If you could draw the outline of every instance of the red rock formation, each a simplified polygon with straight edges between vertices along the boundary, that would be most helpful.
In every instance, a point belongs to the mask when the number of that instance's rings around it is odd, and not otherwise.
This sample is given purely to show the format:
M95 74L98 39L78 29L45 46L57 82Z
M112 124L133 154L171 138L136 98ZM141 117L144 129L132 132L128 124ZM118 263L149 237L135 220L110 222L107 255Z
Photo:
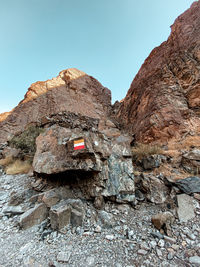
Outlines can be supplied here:
M106 117L107 113L111 107L111 94L109 90L101 85L97 80L92 77L87 75L83 72L76 69L66 69L68 70L61 71L57 77L43 82L37 82L31 85L24 98L5 120L0 122L0 143L5 141L11 136L17 132L23 131L27 124L34 123L40 123L41 119L42 118L65 111L76 113L93 118L98 118L98 119Z
M151 142L155 140L165 141L174 136L177 137L192 132L197 133L200 129L200 1L196 1L187 11L177 18L174 24L171 28L171 33L167 41L161 44L161 46L154 49L144 63L133 81L129 90L117 113L117 117L122 121L127 129L136 136L136 140L142 142Z

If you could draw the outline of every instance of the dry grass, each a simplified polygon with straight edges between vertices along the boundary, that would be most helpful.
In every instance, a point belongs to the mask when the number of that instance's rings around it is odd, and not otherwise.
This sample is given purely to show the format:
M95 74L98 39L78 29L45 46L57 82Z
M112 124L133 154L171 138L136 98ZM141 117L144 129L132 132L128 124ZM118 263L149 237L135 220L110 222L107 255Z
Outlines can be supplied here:
M188 136L182 139L183 140L171 139L168 143L168 149L169 150L165 151L165 154L175 158L177 158L182 155L181 149L182 150L184 150L189 151L192 147L199 148L200 148L200 136L196 136L198 135L194 136Z
M26 161L23 161L18 159L13 162L14 163L9 164L6 168L6 174L10 175L19 174L23 174L28 173L32 166L31 166L30 162Z
M141 159L146 157L150 155L161 154L163 154L163 152L162 148L158 145L144 144L138 143L132 150L133 157L137 160L141 160Z
M5 167L11 164L11 162L12 164L14 160L13 157L9 156L9 157L4 158L6 159L1 159L0 161L0 165L4 167Z

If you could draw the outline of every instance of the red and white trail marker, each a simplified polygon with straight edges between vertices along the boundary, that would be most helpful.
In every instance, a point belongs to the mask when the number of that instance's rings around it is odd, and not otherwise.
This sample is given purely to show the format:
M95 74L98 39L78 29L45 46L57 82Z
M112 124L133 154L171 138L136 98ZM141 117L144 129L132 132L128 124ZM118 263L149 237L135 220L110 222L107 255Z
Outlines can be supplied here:
M80 139L75 141L74 142L74 150L84 149L85 148L85 144L84 139Z

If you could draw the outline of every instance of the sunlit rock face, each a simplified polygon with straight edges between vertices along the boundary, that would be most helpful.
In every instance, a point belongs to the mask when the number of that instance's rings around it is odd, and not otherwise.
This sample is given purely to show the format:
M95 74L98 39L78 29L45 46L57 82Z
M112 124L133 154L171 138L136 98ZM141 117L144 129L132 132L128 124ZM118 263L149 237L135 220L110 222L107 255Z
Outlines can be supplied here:
M191 133L198 133L200 129L200 2L196 1L187 11L177 18L174 24L171 28L171 33L167 41L163 43L158 47L154 49L144 63L133 81L125 98L122 102L117 113L118 118L131 133L135 134L137 140L144 142L151 142L155 140L165 141L174 136L178 138L184 134Z
M0 122L0 143L6 141L9 137L18 132L23 131L26 125L32 123L36 123L40 124L42 118L65 111L71 112L85 116L104 120L111 107L111 94L110 90L102 86L97 80L81 71L74 69L66 69L68 70L61 71L57 77L43 82L37 82L31 85L24 98L12 112Z

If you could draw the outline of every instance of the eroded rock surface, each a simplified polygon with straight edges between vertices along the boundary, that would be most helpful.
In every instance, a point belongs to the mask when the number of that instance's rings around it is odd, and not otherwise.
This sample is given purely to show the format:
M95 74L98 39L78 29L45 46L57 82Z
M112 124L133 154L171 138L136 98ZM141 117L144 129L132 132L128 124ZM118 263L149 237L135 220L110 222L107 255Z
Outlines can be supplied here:
M100 84L97 80L81 71L74 69L66 69L68 70L61 71L57 77L43 82L37 82L31 85L26 94L23 100L19 103L17 107L13 109L11 113L6 115L1 115L0 120L0 143L5 141L15 133L23 131L27 124L34 123L41 123L42 118L47 117L53 114L57 114L60 112L68 111L74 113L78 113L85 116L101 119L105 118L111 107L111 92Z
M119 202L134 202L134 180L132 158L130 147L130 138L126 135L111 139L99 132L95 131L82 131L80 128L72 129L54 125L46 130L46 131L37 138L37 148L33 163L33 168L36 174L49 175L63 174L64 179L74 179L78 178L80 184L88 197L93 197L93 198L101 196L115 200ZM84 149L74 150L74 143L79 140L84 140Z
M174 24L171 28L171 34L166 42L163 43L158 47L154 49L144 63L133 81L125 98L118 109L117 116L127 129L134 134L137 141L144 142L150 142L156 140L165 141L172 137L179 137L184 134L194 133L198 133L200 129L200 85L199 87L200 73L199 67L200 61L200 2L196 0L187 11L177 18Z

